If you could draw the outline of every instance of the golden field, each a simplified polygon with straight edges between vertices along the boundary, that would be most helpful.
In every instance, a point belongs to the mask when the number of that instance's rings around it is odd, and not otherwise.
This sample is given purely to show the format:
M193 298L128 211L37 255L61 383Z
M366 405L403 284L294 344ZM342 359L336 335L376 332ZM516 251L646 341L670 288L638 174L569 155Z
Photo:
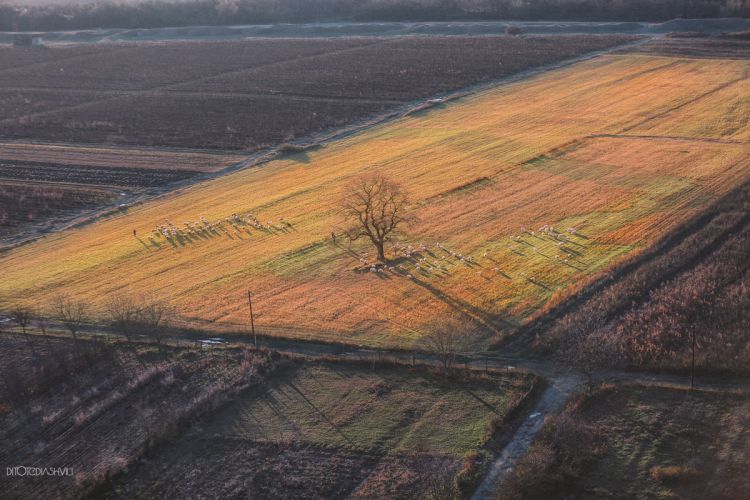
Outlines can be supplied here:
M477 327L476 346L511 329L545 304L554 293L609 265L618 258L649 243L750 176L747 96L750 61L676 58L625 54L604 56L493 89L375 127L308 152L285 156L257 168L247 169L164 196L113 218L53 235L0 256L0 307L20 302L45 303L55 293L68 292L91 302L99 315L108 294L148 292L171 298L188 324L217 331L245 329L247 314L245 290L252 289L260 332L327 338L374 345L410 345L431 325L450 317ZM404 267L386 273L370 273L359 259L374 259L374 251L363 244L332 243L330 232L341 228L336 206L343 186L354 176L377 170L405 185L419 221L405 231L399 241L428 249L393 263ZM201 233L173 243L151 232L167 218L177 226L204 218L214 223L235 214L254 214L278 228L267 231L227 223L215 234ZM543 225L551 225L564 236L539 231ZM463 261L441 248L465 256Z

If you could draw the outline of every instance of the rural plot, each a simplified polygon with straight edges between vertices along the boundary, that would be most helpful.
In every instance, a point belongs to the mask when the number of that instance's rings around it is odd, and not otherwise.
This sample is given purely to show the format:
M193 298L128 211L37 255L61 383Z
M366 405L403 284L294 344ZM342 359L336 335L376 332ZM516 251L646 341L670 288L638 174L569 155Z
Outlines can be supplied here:
M250 39L241 41L137 43L113 44L110 51L50 48L41 51L11 50L0 51L4 59L0 65L0 135L9 138L92 143L221 148L253 151L381 115L384 110L394 111L404 101L432 96L438 92L457 89L596 50L610 48L635 39L629 35L509 37L370 37L295 39Z
M148 149L25 143L21 142L0 142L0 178L34 181L59 182L130 187L159 185L167 182L186 178L201 173L214 173L245 160L241 155Z
M3 256L0 264L10 269L0 288L8 303L27 300L43 302L58 291L69 291L101 308L103 298L115 290L156 293L172 299L190 325L233 332L245 328L247 287L255 291L261 332L375 344L411 346L437 319L452 316L480 334L477 344L512 330L549 300L631 251L643 247L748 177L746 145L657 138L622 137L623 131L696 100L700 96L739 78L747 71L749 62L622 55L602 57L511 85L503 86L336 141L314 150L287 155L260 168L240 171L133 209L127 214L20 248ZM330 232L343 229L337 206L342 189L352 177L377 170L403 184L411 194L413 213L420 218L387 253L393 258L385 272L372 272L373 252L364 245L330 241Z
M245 392L174 443L166 446L144 467L140 467L122 481L125 491L148 491L148 496L173 492L186 486L180 482L188 468L193 471L186 480L199 491L236 495L250 488L264 497L345 497L412 498L424 489L424 483L436 474L451 478L460 465L465 453L481 451L492 435L491 421L503 422L511 410L525 398L536 382L531 375L489 375L479 380L456 381L437 378L425 371L396 367L357 365L342 363L296 363L279 370L267 383ZM242 483L231 479L242 476L247 478ZM207 484L216 490L204 490Z

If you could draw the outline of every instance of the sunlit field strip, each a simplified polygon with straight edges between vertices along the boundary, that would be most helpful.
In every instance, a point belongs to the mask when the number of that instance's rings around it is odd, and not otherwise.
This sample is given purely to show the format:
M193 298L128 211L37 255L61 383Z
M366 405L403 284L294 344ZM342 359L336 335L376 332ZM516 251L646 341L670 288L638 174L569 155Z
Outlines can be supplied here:
M372 344L411 345L425 328L450 316L475 327L484 341L512 328L543 305L552 294L609 265L619 257L644 246L748 177L748 144L714 143L668 138L621 137L622 130L707 99L706 93L743 77L750 67L750 62L630 56L606 56L495 89L377 127L316 149L198 185L90 226L65 232L7 253L0 260L5 279L0 283L3 305L24 301L43 303L57 292L71 292L100 308L111 292L151 292L171 298L185 318L199 318L197 326L220 329L245 324L245 289L254 290L259 325L305 329L344 340ZM402 183L410 193L418 223L407 229L400 242L414 247L409 258L400 250L390 272L372 272L359 259L371 262L375 257L368 247L330 241L330 233L341 228L336 204L344 184L355 175L377 170ZM167 219L177 228L197 227L203 217L216 231L201 230L170 241L152 232ZM235 213L244 219L251 212L265 228L228 221ZM721 106L705 112L723 113Z

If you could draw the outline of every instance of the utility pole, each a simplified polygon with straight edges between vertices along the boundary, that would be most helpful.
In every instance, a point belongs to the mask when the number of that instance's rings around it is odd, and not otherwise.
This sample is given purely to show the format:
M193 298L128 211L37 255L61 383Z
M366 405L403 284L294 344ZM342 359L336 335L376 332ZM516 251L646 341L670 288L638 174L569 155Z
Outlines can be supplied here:
M251 332L253 336L254 341L254 345L257 350L258 347L257 338L254 327L254 320L252 304L252 294L250 290L247 291L250 316L251 328Z

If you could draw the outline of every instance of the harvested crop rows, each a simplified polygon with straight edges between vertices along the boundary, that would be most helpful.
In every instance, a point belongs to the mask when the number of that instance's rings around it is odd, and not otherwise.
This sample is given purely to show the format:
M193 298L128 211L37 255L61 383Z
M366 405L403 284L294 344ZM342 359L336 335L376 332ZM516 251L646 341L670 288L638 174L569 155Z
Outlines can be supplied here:
M10 233L19 226L58 216L65 216L80 210L88 210L114 200L116 196L111 190L100 188L94 188L61 183L57 184L11 181L0 179L0 236Z
M189 324L219 330L245 329L247 287L254 290L260 326L288 327L290 336L305 330L313 336L373 344L411 345L435 319L452 317L476 329L480 344L513 330L551 298L631 252L644 247L748 178L748 143L723 136L721 127L711 141L667 133L661 137L636 135L637 128L688 108L746 78L749 61L619 55L605 56L472 96L362 132L315 150L289 155L257 169L241 171L133 209L130 213L19 248L3 256L0 265L9 270L0 286L5 304L27 300L43 302L55 293L66 290L101 307L101 298L114 291L151 292L171 297ZM413 212L420 218L387 253L395 259L384 271L372 272L370 247L330 241L330 233L341 229L337 206L342 187L352 177L375 169L402 183L411 194Z
M474 37L292 39L189 43L119 44L98 49L89 47L38 50L0 49L0 54L10 56L0 69L0 85L4 97L0 101L0 137L71 142L233 149L250 151L357 121L404 102L477 83L596 50L611 47L633 39L626 36L559 36L555 37ZM47 55L61 54L57 59Z

